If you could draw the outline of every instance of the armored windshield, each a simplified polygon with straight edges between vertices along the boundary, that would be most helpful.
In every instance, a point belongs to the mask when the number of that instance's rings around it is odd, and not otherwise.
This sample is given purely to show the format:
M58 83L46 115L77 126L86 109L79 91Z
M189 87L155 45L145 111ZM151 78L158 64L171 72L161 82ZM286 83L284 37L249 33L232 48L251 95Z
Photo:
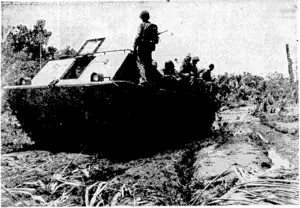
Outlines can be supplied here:
M57 60L49 61L37 74L32 80L31 84L34 85L47 85L52 81L56 79L59 79L65 72L73 63L76 60L73 58L69 58L71 59Z
M83 55L96 53L100 47L103 43L105 39L106 38L101 38L97 39L93 39L87 40L84 44L80 49L77 54L78 55L80 56Z

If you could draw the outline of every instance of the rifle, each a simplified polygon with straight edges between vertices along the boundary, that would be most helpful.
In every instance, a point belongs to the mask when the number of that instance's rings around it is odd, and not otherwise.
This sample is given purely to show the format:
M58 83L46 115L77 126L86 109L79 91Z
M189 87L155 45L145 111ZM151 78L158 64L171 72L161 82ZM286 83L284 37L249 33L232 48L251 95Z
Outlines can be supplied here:
M164 30L166 31L158 32L158 35L160 35L168 31L169 30Z

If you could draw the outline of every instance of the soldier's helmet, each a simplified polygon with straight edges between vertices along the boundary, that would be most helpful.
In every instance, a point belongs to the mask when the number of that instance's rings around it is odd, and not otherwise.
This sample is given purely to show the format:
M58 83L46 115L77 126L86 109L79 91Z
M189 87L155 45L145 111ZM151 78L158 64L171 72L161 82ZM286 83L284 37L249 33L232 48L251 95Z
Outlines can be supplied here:
M172 69L176 68L175 67L174 63L170 60L166 62L165 63L165 68Z
M185 58L184 57L185 62L190 62L192 58L191 53L188 53Z
M175 73L175 67L174 63L170 60L166 62L165 63L165 69L164 67L163 71L165 75L170 75Z
M194 62L196 62L200 61L200 60L198 56L196 56L192 58L193 63Z
M214 64L210 64L209 67L209 68L211 72L214 68Z
M140 17L142 20L149 20L150 19L150 15L148 11L145 10L141 12Z
M188 57L188 56L183 59L183 64L185 64L190 63L191 59L191 57Z

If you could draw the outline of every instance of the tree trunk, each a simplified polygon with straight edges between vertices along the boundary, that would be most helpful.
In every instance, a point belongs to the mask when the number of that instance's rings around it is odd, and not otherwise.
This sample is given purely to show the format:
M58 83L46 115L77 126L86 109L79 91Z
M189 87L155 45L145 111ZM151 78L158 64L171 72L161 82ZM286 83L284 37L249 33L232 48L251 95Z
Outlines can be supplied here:
M288 64L288 70L290 77L290 82L293 83L294 81L294 77L292 65L293 63L291 58L290 57L289 45L287 43L286 45L286 49Z

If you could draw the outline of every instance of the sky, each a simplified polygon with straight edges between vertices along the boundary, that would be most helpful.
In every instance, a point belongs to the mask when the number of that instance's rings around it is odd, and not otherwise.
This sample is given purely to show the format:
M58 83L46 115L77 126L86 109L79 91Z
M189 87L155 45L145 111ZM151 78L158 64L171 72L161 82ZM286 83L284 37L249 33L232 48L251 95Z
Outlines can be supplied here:
M106 39L100 50L110 50L128 48L132 49L133 42L140 22L139 15L141 11L146 10L150 11L150 21L158 25L159 31L169 30L161 36L160 42L153 53L153 59L158 62L159 67L162 67L165 61L177 58L181 61L188 53L200 57L199 68L207 68L210 63L215 64L215 74L232 73L241 73L245 71L263 76L276 71L288 75L288 67L285 44L289 44L294 62L296 62L297 28L296 14L297 0L225 0L171 1L142 2L138 1L113 1L103 2L84 1L66 2L58 1L35 3L28 2L24 3L2 4L2 26L14 26L22 24L32 28L38 19L46 19L46 29L52 32L48 45L54 46L62 50L67 44L78 50L86 39L105 37Z

